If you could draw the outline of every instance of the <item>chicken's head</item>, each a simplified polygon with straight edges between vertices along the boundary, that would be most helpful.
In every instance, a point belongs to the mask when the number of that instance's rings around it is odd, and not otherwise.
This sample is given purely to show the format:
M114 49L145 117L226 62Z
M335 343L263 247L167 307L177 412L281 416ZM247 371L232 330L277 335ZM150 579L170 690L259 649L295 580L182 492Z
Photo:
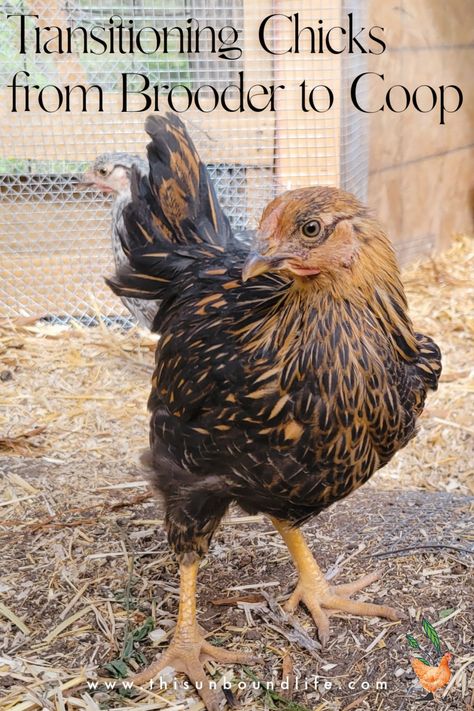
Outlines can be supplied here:
M328 187L312 187L288 191L271 202L263 212L258 230L256 251L250 254L244 266L242 277L244 281L265 272L278 271L292 278L302 286L312 282L321 284L327 280L336 281L349 276L356 267L361 256L368 251L367 246L372 236L382 239L390 250L387 240L365 206L352 195L336 188Z
M130 190L130 183L131 169L134 163L140 159L136 156L123 153L106 153L97 157L90 170L85 173L81 182L81 187L94 187L104 193L109 193L120 194Z

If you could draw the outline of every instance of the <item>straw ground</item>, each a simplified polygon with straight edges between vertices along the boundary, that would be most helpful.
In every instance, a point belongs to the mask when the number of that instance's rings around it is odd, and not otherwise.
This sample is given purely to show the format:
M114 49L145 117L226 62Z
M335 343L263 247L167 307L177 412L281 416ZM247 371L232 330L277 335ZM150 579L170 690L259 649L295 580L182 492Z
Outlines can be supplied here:
M0 487L0 706L14 711L115 709L197 711L203 707L193 691L184 688L184 679L166 689L124 689L119 680L126 670L140 669L168 642L177 610L177 569L162 532L160 503L152 497L137 459L148 438L147 398L156 338L135 330L126 333L106 328L58 327L27 318L0 325ZM310 619L302 609L294 618L284 615L280 604L292 588L294 575L284 546L263 517L249 517L234 509L219 531L201 572L199 586L200 620L213 643L254 652L263 663L251 669L208 666L209 676L222 686L225 678L233 680L233 691L226 694L247 710L320 711L434 709L456 711L469 708L473 698L472 613L472 528L473 394L474 316L471 310L474 248L469 238L458 238L448 252L416 266L404 275L415 326L436 338L444 353L444 371L439 392L430 396L418 437L363 489L327 511L306 527L311 545L328 572L343 581L379 568L385 575L367 591L373 601L396 603L407 616L401 623L334 617L331 642L321 650ZM439 633L443 648L453 651L451 686L434 702L418 703L424 692L415 682L406 635L412 633L427 652L436 654L421 630L421 618L427 618ZM279 680L300 677L300 689L279 688ZM274 679L275 691L252 688Z

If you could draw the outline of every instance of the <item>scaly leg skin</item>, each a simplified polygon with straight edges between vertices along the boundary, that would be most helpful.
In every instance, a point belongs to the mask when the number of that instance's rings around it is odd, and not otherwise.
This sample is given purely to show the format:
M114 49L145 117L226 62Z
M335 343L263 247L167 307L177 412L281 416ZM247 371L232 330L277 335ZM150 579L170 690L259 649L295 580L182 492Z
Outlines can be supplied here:
M227 664L239 663L244 664L250 664L257 661L254 657L241 653L234 653L212 645L206 641L199 629L196 618L196 585L199 561L180 564L180 597L177 624L173 638L168 649L146 669L132 678L135 685L139 686L145 684L157 676L167 667L171 667L177 672L184 673L196 687L208 711L219 711L220 705L219 696L210 687L203 666L206 661L211 660Z
M280 534L286 544L295 564L299 574L299 578L296 588L285 604L285 611L294 612L300 602L304 603L311 614L317 627L320 641L323 646L327 643L329 636L329 617L334 611L341 610L355 615L366 616L379 616L395 621L400 619L399 613L393 608L384 605L372 604L351 600L350 596L368 586L380 577L378 573L368 574L351 583L334 586L328 583L312 554L301 532L293 528L288 523L275 519L271 519L273 524Z

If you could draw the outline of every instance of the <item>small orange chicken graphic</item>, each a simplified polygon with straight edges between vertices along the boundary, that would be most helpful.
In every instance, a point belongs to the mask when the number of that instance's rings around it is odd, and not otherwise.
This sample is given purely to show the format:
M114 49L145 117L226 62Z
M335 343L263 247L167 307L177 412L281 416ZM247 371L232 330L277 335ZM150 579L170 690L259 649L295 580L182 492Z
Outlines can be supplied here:
M442 658L438 666L433 666L429 665L417 658L412 658L411 663L414 670L419 680L422 687L427 691L432 693L442 688L448 684L452 673L449 667L449 662L453 656L447 651Z
M432 699L434 692L446 686L449 682L452 674L449 663L453 655L449 652L445 653L437 666L433 663L441 654L441 640L435 628L427 619L423 619L421 625L424 634L436 651L436 656L434 660L425 651L425 656L421 656L423 653L422 648L414 636L409 633L406 637L410 647L418 656L411 658L411 665L421 685L430 695L423 700Z

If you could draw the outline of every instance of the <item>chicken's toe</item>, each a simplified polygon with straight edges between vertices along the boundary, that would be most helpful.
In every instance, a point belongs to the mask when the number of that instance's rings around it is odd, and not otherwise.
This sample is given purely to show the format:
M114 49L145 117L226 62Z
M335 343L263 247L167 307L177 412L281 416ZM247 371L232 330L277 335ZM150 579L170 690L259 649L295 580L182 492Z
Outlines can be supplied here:
M318 636L323 647L328 640L330 631L329 617L336 612L341 611L360 616L377 616L396 621L400 619L400 614L393 608L389 606L369 603L350 599L349 595L364 588L375 580L375 576L370 574L352 583L336 586L331 586L325 581L318 578L311 580L300 579L295 590L285 605L285 609L289 612L294 612L299 604L303 603L312 616L318 631Z
M227 664L248 664L257 663L258 659L248 654L223 649L207 642L198 628L188 629L182 627L176 630L175 635L168 649L155 660L151 665L141 672L133 676L132 680L135 686L141 686L158 677L165 668L171 668L176 672L185 674L196 688L202 700L207 711L219 711L223 699L211 686L204 669L204 663L210 660Z

